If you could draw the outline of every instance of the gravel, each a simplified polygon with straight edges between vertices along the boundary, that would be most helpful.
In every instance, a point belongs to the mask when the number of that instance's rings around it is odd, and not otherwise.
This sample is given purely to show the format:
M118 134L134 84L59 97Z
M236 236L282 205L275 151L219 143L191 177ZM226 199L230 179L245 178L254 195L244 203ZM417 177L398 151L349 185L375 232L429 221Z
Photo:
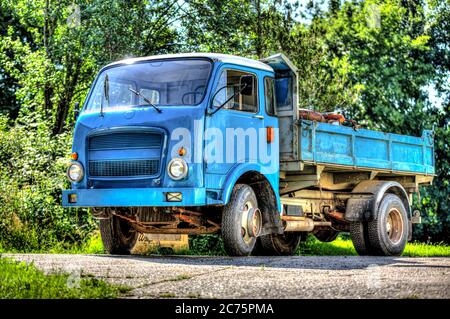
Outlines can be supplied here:
M111 283L127 285L133 289L121 297L129 298L356 298L450 298L450 258L361 257L351 256L330 257L326 256L266 257L245 257L239 258L223 257L173 256L118 256L96 255L42 254L3 254L3 256L34 263L37 267L47 273L63 271L84 276L93 276L104 279Z

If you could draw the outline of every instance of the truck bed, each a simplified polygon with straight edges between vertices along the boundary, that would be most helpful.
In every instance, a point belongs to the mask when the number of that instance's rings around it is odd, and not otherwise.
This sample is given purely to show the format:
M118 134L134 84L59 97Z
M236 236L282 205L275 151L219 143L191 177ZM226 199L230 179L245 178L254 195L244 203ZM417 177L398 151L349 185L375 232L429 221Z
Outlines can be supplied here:
M305 120L297 120L298 130L297 129L299 148L298 159L305 164L348 166L352 168L366 168L394 172L422 175L434 175L435 171L433 139L432 131L424 130L421 137L408 136L363 129L356 130L350 127L316 122Z

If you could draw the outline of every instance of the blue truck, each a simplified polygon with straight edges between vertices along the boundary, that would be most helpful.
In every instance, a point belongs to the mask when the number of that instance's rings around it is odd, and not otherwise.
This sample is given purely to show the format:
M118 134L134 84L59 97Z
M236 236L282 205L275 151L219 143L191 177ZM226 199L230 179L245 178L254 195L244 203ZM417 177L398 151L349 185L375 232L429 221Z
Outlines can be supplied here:
M309 233L325 243L334 240L340 232L349 232L356 250L361 255L400 255L411 236L413 223L420 223L420 212L411 210L412 195L417 192L420 185L431 184L434 174L434 152L432 131L424 131L421 137L406 136L364 129L338 120L323 121L298 108L297 69L285 55L277 54L259 61L230 55L207 53L190 53L127 59L113 63L101 69L93 84L81 110L77 110L71 158L67 173L72 189L63 191L63 207L89 207L93 216L99 219L100 231L105 248L112 254L128 254L135 244L139 234L221 234L226 252L231 256L262 255L293 255L301 240Z

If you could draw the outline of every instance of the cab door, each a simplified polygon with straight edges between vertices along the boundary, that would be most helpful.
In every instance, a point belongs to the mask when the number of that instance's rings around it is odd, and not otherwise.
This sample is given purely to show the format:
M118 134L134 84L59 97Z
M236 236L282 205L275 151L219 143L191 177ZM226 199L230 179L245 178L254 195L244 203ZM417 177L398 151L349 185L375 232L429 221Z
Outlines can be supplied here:
M220 189L223 185L228 174L241 163L251 163L257 166L261 165L260 150L261 138L266 145L266 119L264 107L264 84L258 70L230 65L224 65L218 70L212 92L211 102L207 110L205 125L205 157L206 187ZM251 87L250 91L248 85L251 81ZM247 83L247 89L242 90Z

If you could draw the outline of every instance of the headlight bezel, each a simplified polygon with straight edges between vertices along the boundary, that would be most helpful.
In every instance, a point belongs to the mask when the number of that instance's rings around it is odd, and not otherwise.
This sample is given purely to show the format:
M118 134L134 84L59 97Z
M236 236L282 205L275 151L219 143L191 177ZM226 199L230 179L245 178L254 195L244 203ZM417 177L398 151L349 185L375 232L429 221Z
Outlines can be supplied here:
M171 179L178 181L183 179L188 175L189 167L187 163L184 159L176 157L170 160L167 166L167 173ZM172 165L176 164L174 163L181 163L181 164L183 167L183 172L180 176L176 176L172 174L171 169Z
M82 164L78 162L74 161L70 163L67 169L66 175L71 182L77 183L81 181L84 177L85 171L84 173L84 168ZM78 167L80 171L80 174L78 178L74 180L70 174L70 171L72 167Z

